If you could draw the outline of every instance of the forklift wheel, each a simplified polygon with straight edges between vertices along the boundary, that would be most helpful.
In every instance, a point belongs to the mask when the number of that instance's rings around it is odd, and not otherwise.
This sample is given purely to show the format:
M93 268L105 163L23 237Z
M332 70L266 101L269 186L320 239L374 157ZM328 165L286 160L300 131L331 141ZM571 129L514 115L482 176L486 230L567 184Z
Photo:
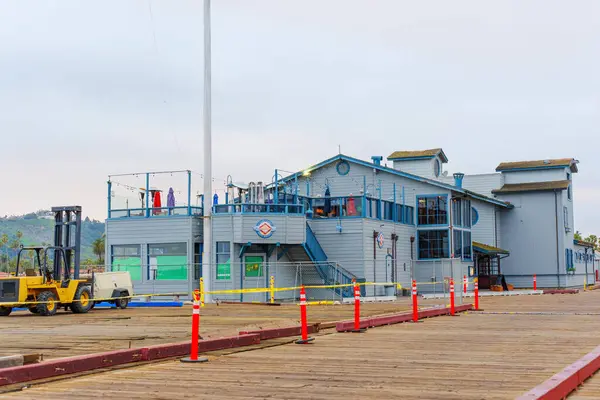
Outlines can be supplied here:
M91 293L89 286L80 286L77 290L74 297L73 302L71 305L71 310L75 313L86 313L90 310L92 306Z
M12 307L0 307L0 316L8 316L10 315L12 311Z
M55 296L53 292L49 291L44 291L37 296L37 300L42 302L36 305L38 313L42 316L50 316L56 314L57 311L60 305Z

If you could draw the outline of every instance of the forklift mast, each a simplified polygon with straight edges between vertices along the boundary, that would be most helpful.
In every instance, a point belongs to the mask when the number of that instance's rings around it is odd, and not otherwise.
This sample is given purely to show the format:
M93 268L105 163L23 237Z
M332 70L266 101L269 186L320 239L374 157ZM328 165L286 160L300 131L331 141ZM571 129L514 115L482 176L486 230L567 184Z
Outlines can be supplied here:
M55 214L54 246L63 250L64 256L61 255L61 250L54 250L54 260L53 279L56 281L69 281L71 278L71 267L73 267L73 279L79 279L80 269L80 252L81 230L81 206L63 206L61 207L52 207L51 211Z

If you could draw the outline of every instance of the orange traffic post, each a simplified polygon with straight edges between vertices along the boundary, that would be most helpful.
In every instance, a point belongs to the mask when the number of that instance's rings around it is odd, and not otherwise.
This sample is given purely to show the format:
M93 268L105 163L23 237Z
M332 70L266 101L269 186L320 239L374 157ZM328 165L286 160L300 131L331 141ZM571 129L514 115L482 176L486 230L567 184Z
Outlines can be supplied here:
M537 290L537 278L535 273L533 276L533 290Z
M354 324L354 328L351 332L358 333L362 333L366 331L366 329L361 329L360 326L360 288L358 284L354 280L354 301L355 307Z
M479 310L479 293L478 282L478 278L475 278L474 281L474 307L476 311Z
M308 337L307 316L307 310L306 293L303 285L300 292L300 299L301 321L301 338L294 343L299 344L306 344L314 341L314 338Z
M455 311L454 286L454 281L452 277L450 280L450 310L451 316L455 316Z
M467 284L468 282L467 277L465 274L463 277L463 295L466 295L467 293Z
M418 312L417 288L416 280L412 280L412 295L413 315L413 322L416 322L415 323L419 321Z
M199 338L200 312L200 290L195 290L193 294L193 304L192 327L192 332L190 352L190 356L186 358L181 359L181 362L192 363L207 362L209 358L203 357L199 358L198 356L199 342L198 344Z

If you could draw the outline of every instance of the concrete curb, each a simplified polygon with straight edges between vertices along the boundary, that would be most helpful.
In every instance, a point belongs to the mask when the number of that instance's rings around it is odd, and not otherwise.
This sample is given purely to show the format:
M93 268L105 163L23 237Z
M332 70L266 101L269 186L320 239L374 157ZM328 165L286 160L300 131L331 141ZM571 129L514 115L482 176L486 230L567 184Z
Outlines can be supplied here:
M560 400L565 398L588 378L600 369L600 346L597 346L594 350L556 374L552 377L523 395L517 398L517 400Z

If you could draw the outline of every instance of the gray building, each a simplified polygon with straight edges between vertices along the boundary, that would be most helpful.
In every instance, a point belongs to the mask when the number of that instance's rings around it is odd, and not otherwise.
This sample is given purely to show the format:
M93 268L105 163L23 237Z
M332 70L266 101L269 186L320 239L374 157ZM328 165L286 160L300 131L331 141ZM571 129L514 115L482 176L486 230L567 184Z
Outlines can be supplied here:
M106 227L107 259L112 270L130 270L137 293L189 293L198 286L202 271L211 268L210 290L224 291L268 287L273 276L276 288L358 282L375 282L381 285L367 285L363 291L366 296L397 295L397 288L384 283L397 281L407 288L415 278L421 292L442 291L446 278L453 277L459 285L463 276L478 277L483 290L498 282L501 275L516 287L531 287L534 273L540 287L571 287L593 282L597 267L593 247L573 239L573 174L577 172L577 161L570 159L501 163L495 173L482 175L447 174L448 159L441 148L421 151L397 151L386 158L392 166L382 165L383 157L375 156L366 161L340 154L294 173L282 174L276 170L273 179L264 186L261 182L235 185L230 178L224 187L225 195L213 206L212 260L203 260L202 203L191 206L191 183L183 203L157 207L154 201L143 201L140 209L112 208L109 181L109 216ZM240 301L267 301L269 293L223 293L215 295L214 299ZM352 296L349 289L310 289L308 296L317 299L335 299ZM296 291L277 291L274 296L279 300L296 299ZM141 198L154 199L152 190L142 189Z

